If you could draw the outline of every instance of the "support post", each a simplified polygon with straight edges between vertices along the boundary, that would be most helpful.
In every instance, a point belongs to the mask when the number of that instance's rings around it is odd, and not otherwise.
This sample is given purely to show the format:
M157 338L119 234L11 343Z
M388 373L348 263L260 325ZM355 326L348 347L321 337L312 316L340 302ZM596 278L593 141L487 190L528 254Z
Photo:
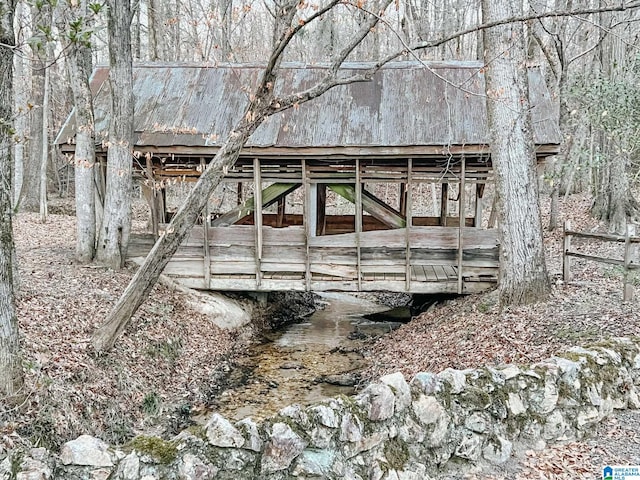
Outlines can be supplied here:
M631 242L631 237L635 235L635 226L628 223L626 227L625 238L624 265L623 294L623 301L628 302L632 301L634 296L634 286L633 284L634 274L630 267L634 255L634 251L638 249Z
M301 162L302 172L302 180L304 196L303 207L303 221L305 236L305 248L306 252L305 259L305 282L307 291L311 291L311 280L310 257L310 247L309 243L311 235L310 212L311 189L308 177L306 161L302 158Z
M411 243L412 211L412 160L410 157L407 161L407 182L403 192L405 201L404 203L405 209L404 213L406 220L406 225L405 230L406 238L406 255L405 288L407 293L411 292L411 277L412 273L411 262ZM404 184L401 184L401 190L403 190Z
M483 203L483 198L485 186L485 183L477 183L476 186L475 209L474 226L478 228L482 228ZM480 178L479 181L483 181Z
M406 217L406 212L407 204L406 206L407 198L407 185L404 183L400 183L399 200L399 210L401 215ZM407 161L409 162L412 160L410 159Z
M254 205L255 203L254 214L255 246L256 276L256 286L259 290L261 283L261 269L262 247L262 182L261 177L260 162L258 158L254 158L253 162L254 184Z
M276 228L282 228L284 221L286 206L286 197L283 197L278 199L277 206Z
M449 183L442 183L441 192L442 193L441 197L440 220L440 225L445 227L448 215L448 201Z
M326 231L326 202L327 188L326 184L317 184L316 223L316 236L320 236L325 235Z
M157 197L158 193L156 188L154 176L151 156L147 156L145 172L149 184L147 188L148 195L147 200L150 208L152 231L154 240L157 240L159 235L159 217Z
M563 280L565 284L571 281L571 257L567 255L571 249L571 234L567 232L569 232L571 228L571 222L567 219L564 223L563 232Z
M457 260L458 272L457 286L458 294L463 294L463 262L464 246L463 238L464 228L466 224L465 200L466 180L466 160L464 156L461 159L461 168L459 188L459 193L458 197L459 201L458 215L459 219L458 244L458 256Z
M360 166L360 160L356 158L355 163L355 230L356 247L357 259L356 271L357 275L358 291L361 291L361 284L362 280L361 269L361 254L360 237L362 230L362 190Z
M208 198L204 208L203 223L204 251L204 263L203 268L205 288L209 289L211 285L211 261L210 257L209 230L210 219L209 200ZM204 158L201 159L202 172L206 167L206 163Z

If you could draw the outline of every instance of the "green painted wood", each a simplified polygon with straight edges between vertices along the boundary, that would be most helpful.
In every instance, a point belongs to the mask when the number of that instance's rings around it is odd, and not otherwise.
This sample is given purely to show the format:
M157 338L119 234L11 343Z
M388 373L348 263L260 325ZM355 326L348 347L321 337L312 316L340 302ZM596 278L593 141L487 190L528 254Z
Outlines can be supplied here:
M406 225L406 220L401 214L369 192L363 189L361 199L363 210L370 214L390 228L404 228ZM354 185L350 184L329 184L329 188L336 193L350 202L355 204L356 198L356 193Z

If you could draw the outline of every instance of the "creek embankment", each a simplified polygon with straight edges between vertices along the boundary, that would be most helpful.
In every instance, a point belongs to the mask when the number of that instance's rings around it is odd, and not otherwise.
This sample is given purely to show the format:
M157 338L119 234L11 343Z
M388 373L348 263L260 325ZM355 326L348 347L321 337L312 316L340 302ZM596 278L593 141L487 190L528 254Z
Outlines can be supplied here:
M351 395L360 379L360 372L368 365L365 351L368 343L400 326L397 319L386 320L378 315L376 321L368 320L365 316L386 311L390 308L369 300L339 293L325 293L320 296L320 308L301 322L286 325L274 331L265 333L262 341L248 349L246 353L236 359L229 372L225 387L213 401L209 411L219 413L228 418L238 420L249 416L259 419L272 415L285 406L296 403L305 405L342 394Z

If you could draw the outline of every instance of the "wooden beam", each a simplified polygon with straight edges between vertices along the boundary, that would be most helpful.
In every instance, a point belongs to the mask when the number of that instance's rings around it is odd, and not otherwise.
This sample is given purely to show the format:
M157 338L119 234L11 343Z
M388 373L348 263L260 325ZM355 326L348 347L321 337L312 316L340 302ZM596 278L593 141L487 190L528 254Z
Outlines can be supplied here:
M256 277L256 286L260 289L261 279L262 244L262 208L255 208L253 212L254 216L255 244ZM254 174L254 192L255 204L259 205L263 205L261 171L260 160L256 157L253 162Z
M204 280L208 289L210 284L211 272L211 265L210 250L209 237L210 239L209 230L210 217L209 202L209 198L205 205L203 221L204 241ZM204 170L206 165L204 157L201 160L201 164Z
M399 211L401 215L406 217L406 213L407 191L407 186L404 182L400 184L399 199ZM411 161L410 158L409 161Z
M326 184L317 184L317 191L316 196L317 200L316 207L316 235L319 236L325 235L326 229L326 195L327 191Z
M280 228L283 227L284 217L285 219L286 207L286 196L284 196L278 199L277 213L276 222L276 227Z
M446 226L446 219L448 216L449 211L448 210L448 205L449 183L442 183L441 192L441 197L440 220L440 226Z
M263 190L256 188L254 197L247 199L243 204L224 214L212 221L212 226L228 226L236 223L245 217L254 213L255 198L259 195L261 199L258 204L262 203L262 208L268 207L274 204L281 198L285 197L290 193L300 187L300 183L274 183Z
M406 224L406 220L401 214L369 192L362 189L358 191L350 184L329 184L328 187L334 192L351 202L357 204L356 196L360 197L360 208L367 212L390 228L404 228Z
M309 214L310 204L310 184L308 180L306 160L302 159L301 161L302 167L302 182L304 194L303 211L303 220L305 236L305 290L310 292L311 288L310 250L310 245L309 247L310 239L311 227L309 223L310 213Z
M407 183L402 196L401 197L405 199L404 207L405 205L406 225L406 236L405 275L406 292L411 292L411 276L412 272L411 257L411 244L410 240L411 236L412 218L412 170L413 162L410 157L407 161Z
M477 183L476 188L475 207L474 226L480 228L482 227L483 203L483 194L484 196L485 183Z
M457 282L458 286L458 294L463 294L463 252L464 248L463 235L463 230L465 226L465 220L466 216L465 207L466 173L466 161L464 155L461 159L461 168L459 190L458 200L459 200L459 210L458 215L459 219L458 234L458 256L457 260L458 274L458 278Z
M356 247L357 261L356 268L358 291L361 291L362 284L361 283L362 279L361 264L361 253L360 236L362 232L363 199L363 187L361 180L360 159L355 160L356 175L355 192L355 225ZM348 185L342 185L342 187L348 187Z

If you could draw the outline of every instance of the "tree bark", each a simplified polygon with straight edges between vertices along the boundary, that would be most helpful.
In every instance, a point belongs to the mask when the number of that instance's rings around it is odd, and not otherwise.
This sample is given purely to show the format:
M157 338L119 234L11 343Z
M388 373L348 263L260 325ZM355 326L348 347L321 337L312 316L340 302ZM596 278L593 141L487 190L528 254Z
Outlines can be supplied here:
M536 161L530 115L524 29L521 21L486 29L484 35L487 108L490 135L492 162L494 167L498 197L499 232L501 244L499 290L501 305L523 304L546 299L551 289L545 264L541 221L538 203L538 186L536 172ZM487 22L522 15L522 3L505 0L482 0L483 21Z
M11 49L14 45L13 16L15 5L14 0L0 0L0 398L11 404L19 400L23 382L19 344L18 325L15 304L12 262L14 251L12 229L12 193L11 189L12 151L11 133L13 96L13 53Z
M108 143L106 191L103 222L100 231L96 257L99 262L114 269L120 269L124 264L130 234L131 222L130 214L131 206L133 131L134 106L132 88L132 57L130 37L130 29L131 17L129 0L110 0L108 14L110 71L109 80L111 92L111 118Z
M88 263L92 261L95 255L96 233L95 188L94 177L95 155L95 138L92 96L89 83L89 78L91 71L91 48L78 40L70 44L68 48L67 64L75 106L76 139L74 165L75 177L76 231L76 259L81 263ZM86 9L81 14L86 19Z

